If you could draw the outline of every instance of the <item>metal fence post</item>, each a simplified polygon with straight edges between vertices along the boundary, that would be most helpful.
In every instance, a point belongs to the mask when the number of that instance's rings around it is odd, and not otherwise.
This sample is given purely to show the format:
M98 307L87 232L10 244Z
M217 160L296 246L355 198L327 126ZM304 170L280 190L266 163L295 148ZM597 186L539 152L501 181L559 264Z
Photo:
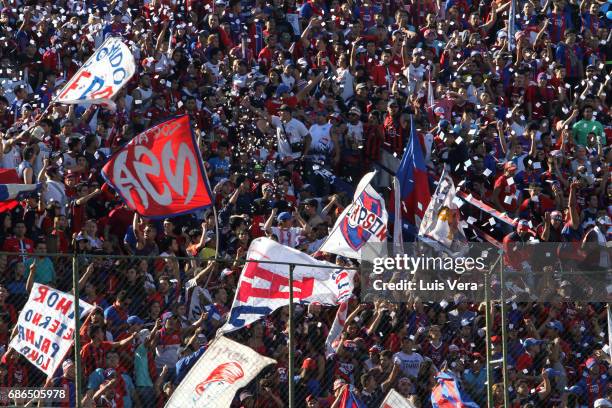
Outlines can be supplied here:
M73 252L72 261L72 275L74 296L75 320L74 344L75 356L75 407L81 408L82 394L81 360L80 351L81 347L80 330L80 321L79 290L78 282L79 282L77 254Z
M485 273L484 278L485 311L486 333L486 339L485 343L486 351L486 361L487 393L487 406L492 407L494 406L493 399L492 383L491 360L491 340L492 328L491 303L489 291L489 277L488 273Z
M507 360L507 334L506 303L504 293L505 289L504 272L503 254L500 254L500 258L499 262L500 266L500 285L501 289L500 291L501 313L502 337L502 364L503 376L504 398L504 406L509 408L510 404L508 390Z
M294 408L295 395L294 378L294 326L293 303L293 274L295 265L290 263L289 268L289 342L288 349L289 347L288 366L288 402L289 408Z

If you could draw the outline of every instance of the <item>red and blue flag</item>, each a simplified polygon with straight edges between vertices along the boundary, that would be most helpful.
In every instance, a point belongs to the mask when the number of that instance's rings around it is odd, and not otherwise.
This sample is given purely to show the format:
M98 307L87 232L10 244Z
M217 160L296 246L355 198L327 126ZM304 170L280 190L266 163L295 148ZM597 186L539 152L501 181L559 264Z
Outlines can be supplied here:
M412 116L410 122L411 129L409 143L405 150L396 175L398 179L400 187L400 194L402 213L402 218L409 224L418 230L419 225L431 198L427 171L422 147L419 139L416 133Z
M366 408L365 404L357 397L354 394L350 386L346 386L343 392L342 397L339 408Z
M439 372L436 378L437 383L432 390L431 399L432 408L479 408L479 405L472 401L472 400L464 391L459 388L458 382L454 375L448 372Z

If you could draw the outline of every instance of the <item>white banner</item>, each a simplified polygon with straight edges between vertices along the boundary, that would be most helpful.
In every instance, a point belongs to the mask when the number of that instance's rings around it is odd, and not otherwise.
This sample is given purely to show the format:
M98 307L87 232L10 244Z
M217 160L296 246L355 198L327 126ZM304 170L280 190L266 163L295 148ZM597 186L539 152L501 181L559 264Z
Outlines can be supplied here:
M414 404L413 404L395 390L391 389L381 404L380 408L416 408Z
M335 305L349 299L353 291L354 286L353 282L354 272L343 270L331 263L317 260L298 250L282 245L275 241L268 238L263 237L253 240L248 250L246 259L253 261L284 262L282 264L247 262L242 272L228 321L218 331L218 335L239 329L271 313L277 309L289 305L289 267L286 263L296 264L293 274L293 289L294 303L300 303L307 304L316 302L322 305Z
M370 183L376 172L370 172L365 175L357 186L352 203L344 210L336 222L332 231L319 250L356 259L361 259L360 249L367 243L387 243L387 229L388 215L384 200L374 189Z
M105 104L111 109L115 110L115 105L112 99L122 87L126 85L135 72L135 60L128 47L118 37L109 37L66 84L59 93L55 102L67 104Z
M262 369L268 365L277 363L273 359L263 356L246 346L224 337L219 337L211 343L209 347L187 374L174 391L171 397L166 404L164 408L187 408L206 407L229 408L237 391L247 385Z
M49 376L53 374L62 361L72 345L75 328L74 303L74 296L45 285L34 283L27 302L19 316L17 324L17 334L11 341L9 346L18 352L39 369ZM80 300L79 304L81 317L87 314L94 306L90 304Z

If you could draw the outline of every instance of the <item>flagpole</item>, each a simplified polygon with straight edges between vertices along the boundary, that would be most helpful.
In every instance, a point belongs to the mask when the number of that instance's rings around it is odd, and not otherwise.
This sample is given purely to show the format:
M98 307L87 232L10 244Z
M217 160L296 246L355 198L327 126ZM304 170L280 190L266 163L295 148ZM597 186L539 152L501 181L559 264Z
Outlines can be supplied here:
M290 263L289 268L289 323L288 327L289 331L288 352L288 379L289 383L288 392L288 404L289 408L294 408L295 397L294 380L294 325L293 302L294 297L293 292L293 276L295 265Z
M74 311L75 329L74 333L75 375L75 408L81 408L82 404L81 401L82 383L81 358L80 353L81 349L80 326L80 309L79 304L78 265L77 255L75 250L72 259L72 271L74 298Z

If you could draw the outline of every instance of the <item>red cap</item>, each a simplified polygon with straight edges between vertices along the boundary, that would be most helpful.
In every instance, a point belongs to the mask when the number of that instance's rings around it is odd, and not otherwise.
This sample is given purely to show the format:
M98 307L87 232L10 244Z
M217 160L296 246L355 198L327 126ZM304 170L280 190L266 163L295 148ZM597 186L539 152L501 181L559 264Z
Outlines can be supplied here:
M302 366L302 368L308 370L316 370L317 368L317 361L311 358L307 358L303 361Z

